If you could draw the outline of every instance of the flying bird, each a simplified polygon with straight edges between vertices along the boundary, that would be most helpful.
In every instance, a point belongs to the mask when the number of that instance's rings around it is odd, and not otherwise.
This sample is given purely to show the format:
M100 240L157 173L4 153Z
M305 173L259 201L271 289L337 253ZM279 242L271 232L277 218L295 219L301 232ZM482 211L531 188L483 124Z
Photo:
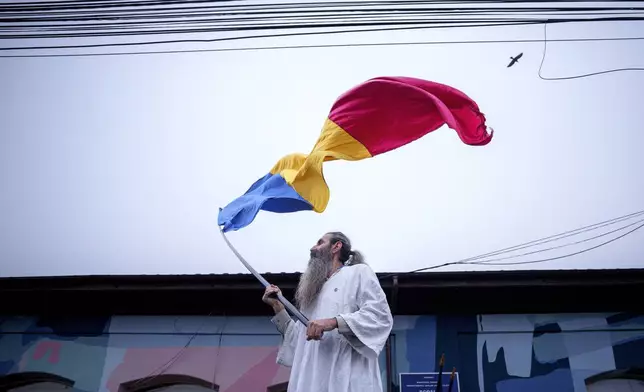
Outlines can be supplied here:
M515 57L510 57L511 59L511 61L507 67L509 68L510 67L514 65L523 55L523 53L521 53Z

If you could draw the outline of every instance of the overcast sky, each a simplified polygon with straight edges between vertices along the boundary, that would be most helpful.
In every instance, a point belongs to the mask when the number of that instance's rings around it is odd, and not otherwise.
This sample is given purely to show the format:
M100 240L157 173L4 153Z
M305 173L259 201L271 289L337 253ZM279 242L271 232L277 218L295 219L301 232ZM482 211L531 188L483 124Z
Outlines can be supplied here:
M410 76L447 84L463 91L477 102L496 135L485 147L466 146L446 126L398 150L362 162L328 162L324 170L332 195L324 214L309 212L278 215L262 211L250 226L228 236L238 249L260 272L302 271L310 248L325 231L344 230L376 271L405 271L477 255L644 209L642 106L644 99L644 72L624 72L564 81L543 81L537 75L543 52L543 43L480 44L335 48L100 57L0 59L0 272L1 276L115 274L199 274L247 272L222 241L217 226L217 210L243 193L285 154L310 151L334 100L348 89L375 76ZM542 75L560 77L617 68L644 66L644 40L582 43L549 43ZM189 48L402 41L453 41L479 39L543 39L543 26L457 29L262 40L215 45L181 45L167 48ZM520 266L454 266L441 270L631 268L644 266L644 228L602 248L573 257L545 263ZM549 25L548 38L644 36L643 23ZM506 261L534 260L579 251L620 234L615 234L582 244ZM556 242L560 245L603 233L617 226ZM506 68L511 56L525 54L515 67Z

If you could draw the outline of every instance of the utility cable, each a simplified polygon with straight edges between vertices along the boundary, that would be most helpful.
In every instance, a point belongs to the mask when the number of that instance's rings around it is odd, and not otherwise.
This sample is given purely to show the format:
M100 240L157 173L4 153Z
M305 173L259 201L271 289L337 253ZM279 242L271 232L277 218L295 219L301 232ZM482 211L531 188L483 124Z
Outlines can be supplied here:
M592 230L638 216L644 215L644 210L636 212L572 230L549 236L517 245L486 253L456 261L444 263L405 272L401 272L405 274L420 272L445 267L445 266L467 264L488 264L484 261L476 261L484 258L514 251L545 243L554 241L574 235ZM643 224L630 231L625 234L588 249L566 255L540 260L525 262L517 262L520 264L538 263L572 256L586 252L608 244L634 232L644 226L644 222ZM401 274L402 273L390 273L379 278L382 279ZM501 263L505 265L516 265L512 263ZM497 265L491 263L488 265Z
M214 361L213 370L213 385L217 385L217 370L218 364L221 364L220 357L222 346L223 335L228 322L228 317L227 319L225 312L224 315L224 321L219 334L217 348L217 353L216 357Z
M279 38L286 37L324 35L351 33L359 33L401 31L421 30L425 29L444 28L448 26L415 26L413 27L383 28L375 29L344 30L334 31L305 32L263 35L242 36L207 39L172 40L156 41L127 42L96 44L70 45L42 46L18 47L0 47L0 51L26 50L67 49L95 48L102 47L125 46L155 45L161 44L196 43L207 43L254 39ZM493 25L487 24L481 24L462 26L457 27L479 27L500 26L538 24L541 22L527 22L525 23L509 23ZM456 26L449 26L453 28Z
M22 12L35 11L44 12L53 10L78 9L125 8L163 6L173 4L195 4L212 3L212 0L162 0L140 1L97 1L38 2L26 3L19 2L13 3L1 3L0 11L17 11ZM252 7L273 9L317 7L337 7L350 8L364 6L406 5L427 4L445 5L481 3L477 0L466 2L459 0L417 0L395 1L356 1L316 2L252 4L229 4L222 6L231 9L240 9ZM532 2L522 0L487 0L486 4L523 4ZM564 3L605 3L605 0L569 0ZM638 3L638 0L620 0L619 3ZM561 3L564 1L550 1L546 3ZM230 0L220 0L217 2L233 2Z
M109 37L120 37L148 35L189 34L214 33L227 33L253 31L260 30L264 31L277 30L312 29L343 29L351 27L407 26L412 25L423 25L418 27L437 25L444 25L444 27L455 27L462 25L469 27L482 27L495 24L515 24L522 23L539 24L544 22L540 20L524 19L496 20L446 20L414 21L408 21L402 20L387 22L374 21L370 22L357 22L309 23L305 24L299 23L285 23L269 25L233 25L213 27L199 27L185 28L178 30L161 29L138 31L109 31L71 32L50 34L14 35L4 34L0 36L1 40L34 39L86 38ZM644 21L644 16L631 17L587 18L582 21ZM329 30L320 33L347 32L342 30ZM474 22L478 23L478 26L466 25Z
M644 71L644 67L636 67L622 68L612 69L601 71L584 74L568 76L560 77L546 77L542 76L542 68L546 57L547 43L547 24L549 23L544 23L544 38L543 42L544 44L542 58L539 68L538 73L539 78L543 80L550 81L554 81L569 80L583 78L605 74L617 72L636 71Z
M644 227L644 223L631 230L617 237L604 242L592 247L584 249L580 251L560 256L537 260L519 262L501 263L489 263L485 261L475 262L468 263L468 264L491 265L517 265L539 263L561 259L566 258L588 252L596 249L606 245L633 233L638 230Z
M82 23L47 24L28 24L14 23L28 20L35 21L50 21L51 14L34 8L16 8L19 4L0 6L0 15L22 15L17 18L0 18L0 22L5 22L0 29L0 40L15 39L42 39L120 37L139 35L155 35L247 32L257 30L318 30L293 33L247 35L209 39L184 39L123 42L107 42L92 44L1 47L0 51L66 49L214 42L280 37L355 33L454 27L491 27L525 25L539 23L573 23L595 21L644 21L644 7L604 6L558 7L551 5L539 7L518 7L517 4L531 4L518 1L488 1L484 7L477 2L457 8L436 8L436 5L450 2L421 0L411 1L331 2L319 3L209 5L194 7L185 4L200 4L204 1L182 1L178 7L169 7L173 2L161 2L153 0L137 1L97 1L93 2L71 1L51 4L51 9L59 13L67 5L73 5L73 9L58 20L72 21L82 17ZM120 14L103 8L90 14L79 15L74 13L89 11L74 9L83 4L97 7L102 5L119 6ZM535 12L569 15L576 13L576 17L524 17ZM205 11L223 18L203 19ZM513 6L493 7L489 4L513 4ZM156 14L160 9L156 5L171 14ZM122 18L134 18L133 22L124 22ZM580 17L580 12L585 12L588 16ZM345 9L352 5L359 8ZM153 18L146 22L141 18Z
M318 19L314 24L311 18L306 21L284 23L286 11L280 10L262 18L256 15L249 19L256 24L250 24L243 18L230 18L231 14L222 11L220 7L215 9L215 15L225 16L225 19L203 19L203 13L181 14L181 8L175 8L173 17L180 18L181 29L141 29L141 18L155 18L147 23L150 27L161 24L168 24L169 20L162 20L164 15L156 15L154 9L148 10L143 14L133 14L129 11L131 17L140 20L133 22L122 22L128 14L107 14L103 11L87 18L83 17L84 22L95 20L102 22L92 24L26 25L14 24L10 22L38 21L38 18L0 18L4 24L0 31L6 32L25 31L32 34L0 34L0 39L90 38L94 37L166 34L187 34L278 29L327 29L355 27L370 27L418 24L463 24L477 22L484 22L492 25L506 22L559 23L601 21L644 21L644 16L640 15L644 8L640 7L591 7L553 8L549 7L535 8L520 7L508 8L489 7L459 8L423 8L413 9L397 8L391 9L341 10L333 11L335 15L325 15L327 21ZM521 18L519 14L532 14L539 12L555 12L561 15L572 13L595 11L595 17L553 19L552 15L545 19L541 17ZM219 23L218 27L199 28L189 25L202 25L207 22ZM364 12L371 13L372 20L367 22L355 17L365 16ZM482 16L489 16L484 20L471 19L463 19L463 16ZM618 15L601 13L600 11L621 11ZM63 33L53 33L43 34L44 31L55 31L62 28ZM505 18L490 18L490 12L494 15L505 15ZM290 19L297 18L304 11L291 11L297 14ZM434 16L434 18L418 20L419 16ZM378 13L380 19L373 20L373 13ZM328 17L335 18L336 22L329 23ZM417 20L404 20L405 17L415 17ZM436 16L452 16L452 18L436 18ZM221 25L235 21L236 25ZM236 15L255 15L250 12ZM257 24L260 20L271 24ZM154 44L169 43L163 40ZM152 42L141 42L140 44L153 44ZM67 22L74 19L62 18ZM315 18L321 15L308 15ZM19 48L2 48L14 50Z
M644 222L644 218L635 222L601 234L581 240L547 248L511 256L489 259L471 263L472 264L500 265L504 263L495 264L490 262L496 262L525 256L533 254L541 253L576 245L583 243L609 235L623 230L630 227L637 225ZM519 263L523 264L524 262Z
M358 16L392 16L396 17L418 15L430 16L435 15L468 15L472 14L487 15L518 15L523 14L578 15L635 14L642 11L642 7L601 6L585 7L463 7L456 8L450 7L433 7L367 8L352 8L349 13L347 9L331 10L320 9L277 10L226 10L219 6L207 6L205 7L187 7L179 8L173 7L142 10L129 10L115 11L103 10L96 12L55 12L24 14L20 13L0 12L0 22L9 26L21 23L74 22L95 22L99 25L104 25L108 22L115 24L125 24L127 20L138 20L142 22L148 19L163 19L200 20L206 17L220 17L224 20L273 20L285 17L293 18L332 17L350 20ZM71 24L55 26L66 27Z
M140 55L152 55L175 54L230 52L299 49L312 49L366 47L410 46L451 45L480 44L500 44L523 43L539 43L544 40L539 39L518 39L514 40L475 40L453 41L433 41L399 42L363 43L337 44L304 45L269 46L265 47L249 47L227 48L171 50L155 51L118 52L98 53L81 53L47 54L5 55L0 55L0 58L23 58L56 57L88 57L111 56ZM550 42L587 42L610 41L639 41L644 40L644 36L639 37L617 37L595 38L573 38L551 39Z
M612 219L576 229L557 234L551 236L506 248L496 251L461 260L458 262L466 262L513 252L556 241L573 236L588 232L630 219L644 215L644 210Z
M418 269L410 272L418 272L426 270L433 269L445 266L461 264L482 264L486 261L476 261L488 257L507 253L537 245L540 245L544 243L551 242L568 237L572 234L574 235L592 230L627 219L644 214L644 210L627 215L573 230L568 231L522 244L510 247L480 255L452 262L441 264L441 265ZM545 261L549 261L552 259L542 260ZM640 228L638 226L634 231ZM575 256L576 253L570 254ZM613 241L608 241L607 244Z

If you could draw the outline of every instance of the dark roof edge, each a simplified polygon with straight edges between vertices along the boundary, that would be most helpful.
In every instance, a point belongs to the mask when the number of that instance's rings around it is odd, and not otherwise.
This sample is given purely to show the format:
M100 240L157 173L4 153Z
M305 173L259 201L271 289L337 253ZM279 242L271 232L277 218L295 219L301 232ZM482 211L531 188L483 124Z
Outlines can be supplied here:
M398 278L389 277L381 279L381 284L394 314L409 315L448 313L461 314L535 313L642 312L644 304L640 299L644 284L644 269L605 269L599 270L469 271L465 272L435 272L398 274ZM270 311L261 300L262 285L250 274L218 275L113 275L0 278L0 297L16 299L0 302L0 314L34 314L79 316L86 315L195 315L212 314L234 316L270 316ZM266 279L283 289L285 297L292 298L300 273L263 274ZM378 273L383 278L390 273Z
M631 283L644 284L644 268L624 269L547 270L484 271L404 272L382 272L377 274L383 286L393 285L393 276L397 277L397 285L444 286L469 286L510 285L540 285L556 284L560 285L581 284L608 284ZM0 290L58 289L117 288L135 288L139 289L164 287L183 288L181 287L207 288L214 285L222 288L249 285L255 286L259 284L251 274L238 274L132 275L86 275L7 277L0 278ZM262 273L267 280L278 285L291 286L296 284L301 272L291 272L289 273Z

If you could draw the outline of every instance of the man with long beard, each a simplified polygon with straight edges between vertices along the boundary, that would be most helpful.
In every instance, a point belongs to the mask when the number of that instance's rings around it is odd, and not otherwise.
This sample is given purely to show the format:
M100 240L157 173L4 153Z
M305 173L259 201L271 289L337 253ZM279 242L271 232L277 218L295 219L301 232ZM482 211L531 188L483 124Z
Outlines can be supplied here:
M275 316L272 320L283 337L277 356L277 363L291 368L288 392L367 392L382 391L382 385L378 357L392 329L393 319L386 297L374 272L365 264L361 253L352 249L350 241L342 232L332 232L324 235L310 250L311 255L306 271L302 274L295 294L296 306L310 320L308 326L290 318L284 307L273 295L281 291L274 285L267 287L262 300L273 308Z

